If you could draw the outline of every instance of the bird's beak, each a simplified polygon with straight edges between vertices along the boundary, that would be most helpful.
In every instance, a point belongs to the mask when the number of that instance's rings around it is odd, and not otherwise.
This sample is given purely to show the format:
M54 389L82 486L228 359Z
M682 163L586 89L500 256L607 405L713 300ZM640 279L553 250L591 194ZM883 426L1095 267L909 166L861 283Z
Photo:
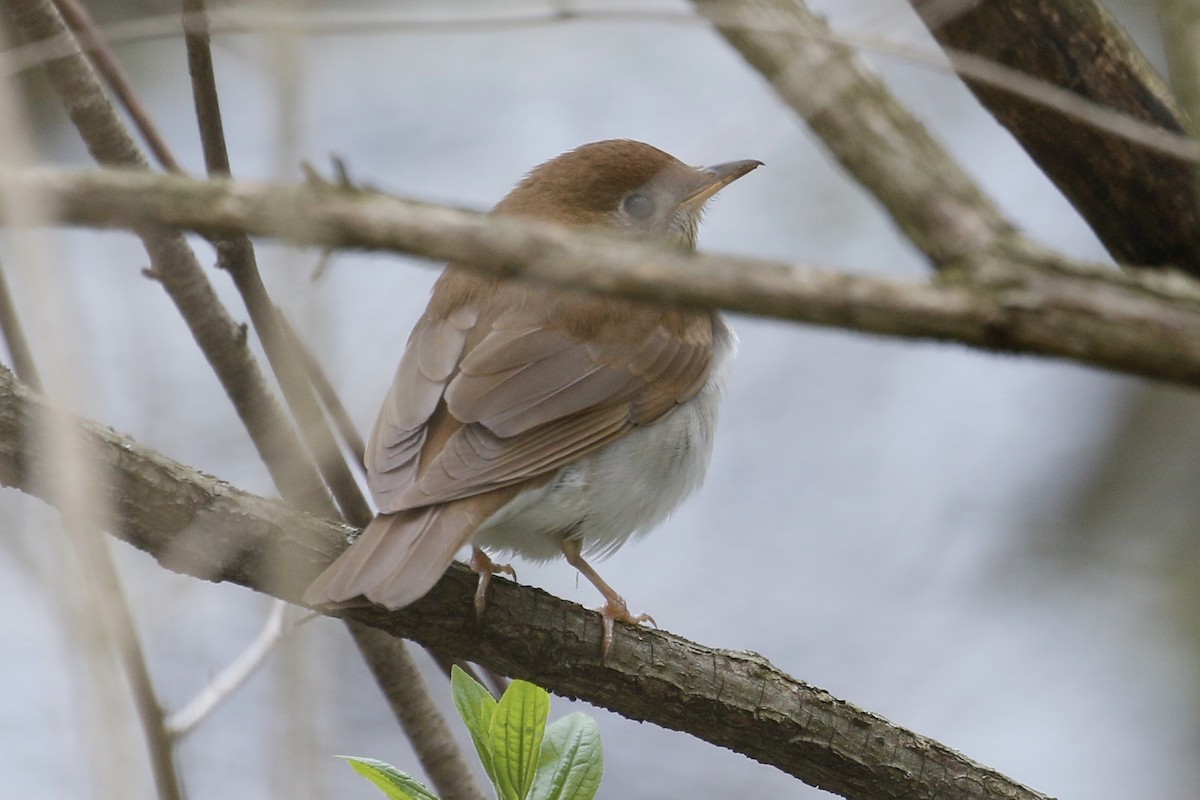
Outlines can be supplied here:
M679 209L696 210L724 187L762 165L761 161L751 159L728 162L711 166L698 168L696 173L700 184L680 202Z

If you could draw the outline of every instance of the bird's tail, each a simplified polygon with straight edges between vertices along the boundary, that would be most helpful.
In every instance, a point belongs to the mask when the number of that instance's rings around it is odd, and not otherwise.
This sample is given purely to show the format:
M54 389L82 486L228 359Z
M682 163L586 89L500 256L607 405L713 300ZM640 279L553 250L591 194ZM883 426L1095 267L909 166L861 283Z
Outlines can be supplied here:
M305 590L303 601L310 606L336 605L362 596L373 602L393 610L409 605L427 593L450 565L456 552L465 544L478 525L478 520L458 503L448 503L376 516L357 539Z

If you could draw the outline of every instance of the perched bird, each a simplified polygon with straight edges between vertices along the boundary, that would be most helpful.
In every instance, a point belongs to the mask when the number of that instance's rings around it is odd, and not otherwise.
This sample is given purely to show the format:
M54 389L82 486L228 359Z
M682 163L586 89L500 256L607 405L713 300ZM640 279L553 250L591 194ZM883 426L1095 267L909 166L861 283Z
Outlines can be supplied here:
M562 555L605 596L603 650L611 646L614 620L644 622L647 615L631 615L624 600L599 577L583 555L607 555L664 520L702 481L710 458L724 365L734 346L734 334L716 312L682 310L529 283L493 279L450 265L437 282L427 308L411 334L366 449L369 484L380 513L307 590L303 599L311 606L334 605L360 596L394 610L416 601L432 587L464 544L473 544L472 568L481 574L475 609L482 613L492 572L513 572L507 565L494 565L484 550L542 561ZM696 169L651 146L627 139L584 144L535 168L494 208L494 213L661 238L693 250L703 206L718 190L761 165L752 159Z

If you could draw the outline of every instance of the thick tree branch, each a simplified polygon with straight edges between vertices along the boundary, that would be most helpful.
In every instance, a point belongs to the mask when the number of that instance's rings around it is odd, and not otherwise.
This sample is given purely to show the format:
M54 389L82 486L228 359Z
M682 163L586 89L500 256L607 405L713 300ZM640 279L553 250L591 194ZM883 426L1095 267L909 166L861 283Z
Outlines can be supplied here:
M1117 260L1148 265L1171 265L1200 274L1200 200L1194 175L1184 162L1068 117L1035 101L966 79L968 85L987 109L1010 131L1082 215ZM954 0L909 0L939 42L946 47L988 59L1169 131L1184 133L1185 126L1162 82L1132 41L1101 5L1090 0L1017 0L1001 3Z
M496 579L483 623L471 611L476 577L464 567L455 566L427 597L402 612L390 613L371 607L344 610L347 619L449 651L510 675L530 679L563 696L578 697L636 719L687 732L772 765L807 782L852 798L1036 798L1040 795L934 741L894 725L785 674L757 655L710 649L661 631L622 625L607 661L599 660L600 620L596 614L531 588ZM90 457L108 479L103 490L111 516L93 521L158 559L167 568L209 580L230 581L295 603L316 573L343 547L349 528L243 492L153 452L99 424L75 420ZM45 415L57 413L0 368L0 483L54 500L32 468L28 434Z
M331 187L283 187L243 182L203 181L138 172L105 171L89 173L25 170L0 172L10 190L45 195L66 223L104 227L163 227L272 236L297 244L389 250L456 262L500 276L545 281L661 302L728 309L884 335L954 341L982 349L1056 356L1125 373L1200 386L1200 285L1183 274L1153 271L1125 272L1066 261L1015 237L975 257L970 272L950 271L928 284L856 275L757 259L695 255L596 234Z

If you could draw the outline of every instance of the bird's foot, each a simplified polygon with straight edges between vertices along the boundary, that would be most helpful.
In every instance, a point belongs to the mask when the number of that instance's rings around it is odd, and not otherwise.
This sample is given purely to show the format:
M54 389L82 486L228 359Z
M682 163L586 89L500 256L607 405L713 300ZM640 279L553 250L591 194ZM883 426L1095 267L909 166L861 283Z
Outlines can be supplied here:
M657 627L656 623L652 617L644 613L636 615L631 614L623 597L604 581L595 570L582 556L581 550L582 544L579 539L566 539L562 545L562 550L568 562L599 590L605 599L605 605L596 611L601 614L603 625L603 634L601 646L601 656L602 662L611 649L615 635L615 622L620 621L636 625L648 622Z
M615 593L605 593L606 601L605 605L596 611L602 616L603 634L601 646L601 659L605 658L611 649L614 639L616 621L637 625L649 622L655 628L657 624L653 617L645 613L634 615L629 612L626 602L622 597Z
M479 576L478 583L473 602L477 617L481 617L486 607L488 589L494 574L506 574L515 581L517 577L515 570L510 564L498 564L492 561L482 549L474 546L469 563L470 568Z

